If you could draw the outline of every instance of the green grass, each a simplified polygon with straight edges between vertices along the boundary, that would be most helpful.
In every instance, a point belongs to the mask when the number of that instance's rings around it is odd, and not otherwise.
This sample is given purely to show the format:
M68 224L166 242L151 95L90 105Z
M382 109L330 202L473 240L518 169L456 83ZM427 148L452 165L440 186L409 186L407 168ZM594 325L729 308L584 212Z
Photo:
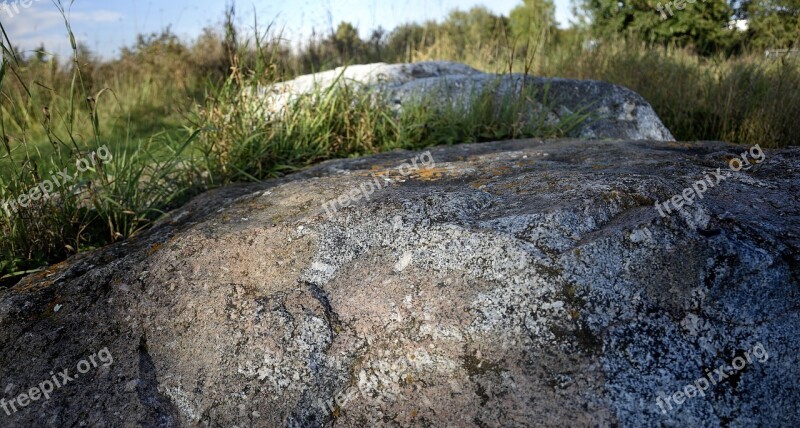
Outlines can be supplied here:
M19 207L0 208L0 286L14 284L23 275L64 259L70 255L133 236L151 224L164 210L174 206L195 188L192 177L178 173L187 159L182 155L197 135L197 131L177 129L175 115L165 114L156 93L171 94L156 87L163 79L140 80L133 76L112 75L108 80L119 87L93 87L93 75L86 71L87 63L75 41L69 21L65 18L73 51L72 63L64 67L54 61L24 60L13 48L1 23L3 60L0 70L0 133L3 143L0 153L0 206L10 200L18 201ZM76 162L89 157L105 146L111 153L105 161L96 159L88 170L78 175ZM58 170L77 177L59 188L51 179ZM48 198L41 197L41 192L28 192L38 187L53 191ZM36 200L26 201L18 198L29 193ZM161 125L170 130L156 132ZM145 128L151 135L140 133Z
M436 145L526 137L558 137L566 135L589 116L578 114L562 118L560 123L550 124L530 112L530 102L547 97L528 88L515 95L496 96L492 87L469 94L468 108L424 102L408 103L400 113L390 109L390 103L376 102L372 93L343 86L320 89L293 102L282 114L267 118L254 112L253 101L241 94L279 79L274 66L278 53L270 43L241 46L232 61L234 71L223 81L206 81L202 101L188 108L169 109L170 104L185 105L180 100L200 91L188 85L185 92L165 88L156 77L146 78L144 86L117 74L109 80L116 88L99 86L80 61L80 47L74 46L74 60L67 79L56 72L46 76L47 63L23 63L5 41L3 70L11 72L0 76L3 97L14 101L2 107L2 136L7 143L0 161L0 202L26 194L55 171L76 170L75 162L106 146L112 155L60 190L57 197L37 200L16 212L0 211L0 228L4 237L0 244L0 286L13 284L26 274L80 252L135 236L159 218L166 210L177 207L191 195L232 182L255 181L277 177L327 159L366 155L399 148L418 149ZM181 128L170 123L179 115L185 127ZM159 87L164 96L156 96Z
M640 42L621 39L613 41L602 41L595 50L583 50L581 40L541 45L536 56L530 60L512 60L511 70L545 76L601 80L626 86L643 96L651 105L673 135L680 141L719 140L746 145L758 145L774 148L800 144L800 59L796 58L766 59L761 51L728 58L720 56L710 58L700 57L687 50L648 46ZM508 71L509 65L492 56L488 61L481 50L457 52L444 46L435 45L413 58L417 60L445 58L466 63L483 70ZM512 53L505 51L506 58L510 58Z
M201 112L204 116L197 118L196 123L214 124L199 135L199 146L209 159L204 165L212 170L211 176L230 181L275 177L327 159L367 155L395 149L420 149L435 145L490 141L509 138L536 137L554 138L565 136L589 117L581 112L561 118L559 123L547 124L543 114L532 114L530 106L535 101L546 101L546 93L537 93L534 87L524 88L520 93L497 96L493 85L466 95L470 100L466 109L459 105L420 100L406 105L400 112L393 111L391 102L376 100L375 94L343 85L335 85L329 88L317 88L314 93L298 98L281 114L265 117L240 96L241 88L235 85L226 86Z

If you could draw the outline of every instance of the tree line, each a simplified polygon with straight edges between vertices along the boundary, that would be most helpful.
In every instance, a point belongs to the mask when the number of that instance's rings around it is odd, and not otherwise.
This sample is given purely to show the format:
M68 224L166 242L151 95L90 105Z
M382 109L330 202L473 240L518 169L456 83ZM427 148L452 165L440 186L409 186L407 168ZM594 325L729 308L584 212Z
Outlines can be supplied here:
M408 62L426 58L460 58L465 51L480 52L486 58L505 55L524 59L544 45L602 43L607 40L623 38L636 40L650 46L669 46L688 49L702 56L733 55L747 52L800 47L800 0L575 0L573 11L577 21L568 26L557 24L553 0L524 0L506 16L496 14L484 7L452 11L442 20L402 24L391 30L376 28L363 37L353 24L344 21L291 47L283 37L266 38L258 50L267 50L274 63L273 74L284 77L329 69L340 65L379 62ZM232 68L248 65L232 63L239 36L234 22L235 10L231 5L227 10L222 31L209 27L192 43L183 42L168 28L159 33L139 36L133 46L123 48L120 56L112 61L98 61L84 45L80 46L80 63L95 66L92 74L100 76L121 66L129 71L140 70L147 75L170 68L177 59L192 66L184 69L211 78L224 79ZM22 61L43 61L45 46ZM239 53L238 60L246 63L248 56ZM500 64L508 58L496 58Z
M579 38L599 41L622 37L633 37L647 44L688 48L703 56L719 54L730 55L754 50L794 48L800 44L800 0L636 0L630 1L608 0L578 0L574 9L578 21L568 28L560 28L555 18L555 8L552 0L524 0L506 16L494 14L485 7L475 7L466 11L454 10L440 22L406 23L389 32L381 28L374 30L367 39L360 38L358 30L350 23L342 22L327 35L312 37L300 55L305 70L324 68L331 63L364 63L378 61L398 62L411 60L414 52L423 52L437 43L447 42L453 51L463 51L469 47L494 44L521 50L523 54L535 44L574 40Z

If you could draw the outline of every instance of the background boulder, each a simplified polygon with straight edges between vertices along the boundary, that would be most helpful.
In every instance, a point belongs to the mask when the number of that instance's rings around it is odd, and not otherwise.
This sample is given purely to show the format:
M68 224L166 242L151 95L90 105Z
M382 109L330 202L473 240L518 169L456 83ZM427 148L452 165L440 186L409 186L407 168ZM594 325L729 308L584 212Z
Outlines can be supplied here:
M530 120L542 120L548 124L553 124L574 115L591 115L590 120L583 121L569 136L585 139L618 139L671 141L675 139L647 102L635 92L621 86L599 81L533 77L522 74L487 74L458 63L438 61L407 64L387 64L381 63L343 67L333 70L299 77L293 80L259 88L252 104L259 117L278 113L302 96L315 94L338 85L370 91L375 94L377 100L401 109L404 104L426 102L444 103L465 109L474 104L475 97L488 92L503 102L512 103L522 101L530 104Z

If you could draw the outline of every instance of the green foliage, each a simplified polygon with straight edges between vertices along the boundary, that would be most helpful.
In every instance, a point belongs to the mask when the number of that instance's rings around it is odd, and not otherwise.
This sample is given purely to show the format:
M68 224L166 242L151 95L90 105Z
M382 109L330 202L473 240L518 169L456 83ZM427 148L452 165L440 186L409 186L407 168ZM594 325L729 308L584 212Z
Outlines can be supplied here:
M113 143L104 143L114 127L102 120L104 111L122 108L108 88L92 89L92 76L83 70L95 60L74 42L72 67L62 69L55 60L45 61L41 55L25 62L10 45L1 23L3 57L0 78L0 96L12 102L0 104L0 134L4 150L0 154L0 230L4 238L0 241L0 286L16 282L22 276L50 263L58 262L70 255L131 236L157 218L159 208L169 208L179 195L192 187L173 173L176 168L175 160L192 136L182 143L173 141L169 135L157 134L131 151L130 141L118 136ZM76 161L95 159L85 172L78 174ZM111 155L97 159L101 147L108 149ZM65 17L66 26L72 40L72 29ZM73 178L64 180L59 171ZM148 90L139 81L138 90ZM41 196L46 190L48 197Z
M531 111L535 100L549 107L546 95L524 86L518 94L509 93L499 97L494 85L466 94L464 103L441 102L453 98L454 94L445 94L418 102L407 103L399 113L394 110L392 102L364 89L356 89L344 84L316 90L297 99L284 111L265 116L262 109L252 109L253 99L241 96L241 87L233 83L241 80L233 77L198 113L195 123L203 124L206 131L200 134L195 148L208 160L202 165L217 184L272 178L327 159L366 155L399 148L419 149L434 145L486 141L508 138L535 137L564 137L585 119L587 115L580 113L565 116L556 124L548 123L544 111ZM255 82L245 82L251 91L257 89Z
M622 2L615 0L583 0L583 6L592 20L591 27L596 36L606 39L610 39L622 36L634 36L650 44L667 45L693 48L702 55L709 55L718 52L726 52L736 48L740 40L736 31L727 28L727 24L733 15L733 8L724 0L699 0L688 2L684 0L670 1L638 0Z
M553 33L556 25L555 16L555 7L552 0L524 0L522 4L514 8L511 12L509 17L512 34L516 40L520 40L524 43L530 40L537 40L545 35L549 35Z
M749 19L749 28L750 44L754 47L762 49L774 49L800 47L800 0L751 0L744 2L742 17Z
M563 45L555 47L546 55L552 60L537 72L541 74L582 79L598 79L623 85L639 93L651 104L658 115L679 141L722 140L745 145L759 144L763 147L781 147L800 144L800 120L800 91L793 89L800 87L800 61L790 59L768 60L760 53L727 59L721 56L710 58L701 57L685 49L652 48L643 43L631 41L617 41L613 43L602 43L592 51L585 51L578 46Z
M652 45L690 47L702 55L712 56L718 53L728 54L738 52L745 48L768 49L792 48L800 43L800 0L746 0L742 1L708 0L660 0L637 0L626 2L619 2L615 0L582 0L581 5L590 18L593 34L597 37L608 39L631 35ZM738 31L730 24L735 20L747 20L748 31Z
M436 32L437 24L433 22L429 22L424 24L413 23L400 25L389 34L385 50L394 61L406 62L411 61L415 52L427 50L436 42Z
M275 62L283 63L281 68L295 74L303 74L330 69L340 65L356 63L365 63L378 61L385 54L385 30L377 29L372 32L368 40L361 39L356 28L348 22L341 22L334 31L324 38L313 34L305 48L296 59L289 53L288 48L284 50L284 60Z
M331 40L333 45L338 53L340 62L347 62L350 58L354 57L356 52L362 51L364 49L362 40L361 40L355 27L349 23L343 22L340 23Z
M428 104L410 105L398 116L386 103L374 103L373 95L349 89L322 91L297 101L285 114L261 121L249 114L243 92L270 83L303 66L276 38L259 35L243 42L227 24L223 37L208 29L193 47L184 44L168 30L140 38L116 60L102 64L80 45L73 45L74 66L62 67L55 58L20 58L5 40L0 85L0 97L11 102L0 105L0 133L6 153L0 155L0 202L20 197L56 171L74 171L76 161L107 145L114 158L97 164L79 179L58 189L58 195L47 199L40 198L17 211L0 211L0 286L13 284L24 275L80 252L135 236L192 194L232 182L256 180L279 176L325 159L368 154L396 148L420 148L432 145L529 136L561 137L583 120L583 116L567 117L559 124L545 124L544 119L523 122L521 112L528 108L531 96L497 98L491 91L473 94L475 102L467 109ZM378 30L369 41L361 41L352 25L344 24L317 46L331 64L387 50L384 34ZM489 37L493 17L478 9L466 15L453 14L448 31L469 31L477 37ZM231 8L225 22L234 21ZM198 54L209 47L207 58Z
M442 35L452 41L455 49L465 50L472 43L483 44L506 38L509 31L508 19L504 17L495 15L486 8L482 7L474 7L468 11L455 10L450 13L441 25Z

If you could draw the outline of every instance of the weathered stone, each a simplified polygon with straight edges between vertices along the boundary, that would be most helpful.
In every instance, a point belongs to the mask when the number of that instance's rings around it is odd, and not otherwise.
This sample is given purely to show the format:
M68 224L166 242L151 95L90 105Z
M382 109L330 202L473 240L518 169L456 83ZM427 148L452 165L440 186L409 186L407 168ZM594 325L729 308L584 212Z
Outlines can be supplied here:
M293 80L261 88L258 92L259 109L272 113L281 112L300 96L344 84L372 91L380 95L377 99L390 103L399 109L408 102L447 100L451 103L465 108L473 102L476 95L489 91L505 102L518 102L515 97L524 92L533 96L527 102L531 103L532 121L542 115L546 124L553 124L576 115L592 113L592 120L585 121L572 131L570 136L583 139L616 139L672 141L673 137L647 102L635 92L621 86L597 81L533 77L521 74L499 75L483 73L462 64L441 61L406 64L387 64L381 63L344 67L329 71L299 77Z
M0 390L6 402L67 367L74 375L77 362L107 347L114 364L96 368L10 416L0 410L0 426L520 426L798 426L800 422L800 343L795 339L800 324L799 149L767 151L763 161L746 172L733 172L684 210L661 217L653 204L673 197L717 167L724 170L745 149L721 143L696 144L618 141L524 140L431 149L430 156L404 152L329 162L280 180L221 189L200 196L141 237L79 256L0 293ZM719 367L730 366L748 354L749 362L726 379L664 414L656 403L658 395L672 395ZM383 173L381 188L354 198ZM322 205L350 194L343 206Z

